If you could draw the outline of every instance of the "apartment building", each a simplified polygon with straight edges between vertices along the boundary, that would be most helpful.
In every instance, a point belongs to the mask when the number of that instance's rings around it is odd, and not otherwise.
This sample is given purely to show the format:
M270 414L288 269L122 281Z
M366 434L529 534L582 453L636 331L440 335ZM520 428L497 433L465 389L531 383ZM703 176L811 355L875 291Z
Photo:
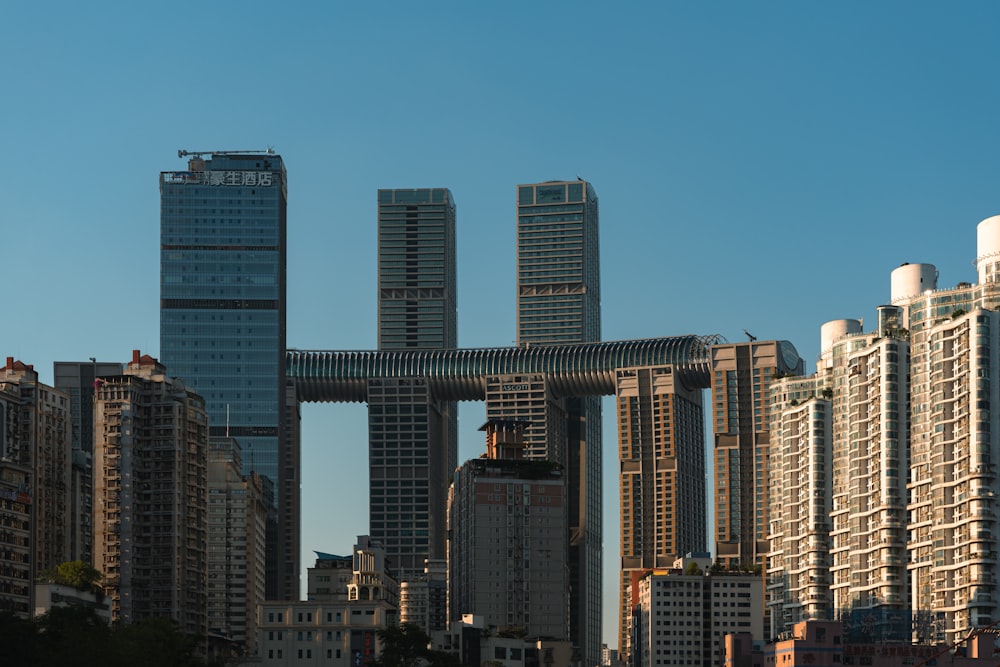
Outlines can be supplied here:
M350 667L371 663L380 652L377 630L399 623L399 584L387 567L385 551L366 536L360 536L349 558L317 553L316 567L308 569L308 590L317 592L307 601L266 601L258 607L257 627L259 664L265 667L280 667L291 664L299 666ZM349 571L350 577L341 577Z
M268 506L265 501L262 478L254 472L243 476L241 448L234 438L212 437L209 442L208 479L208 633L232 643L235 653L256 655L256 608L265 598L266 525Z
M767 561L767 602L769 626L767 636L774 637L800 620L826 617L830 610L830 558L832 462L832 404L821 377L777 379L771 386L769 549Z
M30 473L31 520L30 524L30 565L32 578L70 559L71 522L69 509L72 496L72 469L70 400L67 394L41 382L33 366L8 357L4 368L0 369L0 388L7 425L3 446L4 455L10 462L26 466ZM12 476L16 478L20 475L12 469Z
M203 399L180 380L166 376L166 368L153 357L135 352L121 375L103 377L96 390L94 409L94 565L102 574L106 594L112 599L113 620L126 624L152 617L172 617L183 631L203 636L207 629L208 520L207 507L208 420Z
M481 428L487 435L487 451L484 457L467 461L456 472L449 508L449 593L450 621L457 621L467 614L483 616L488 624L500 628L518 628L528 637L544 637L564 640L569 638L569 574L566 520L566 483L560 466L546 461L523 459L524 422L491 420Z
M656 665L702 666L724 664L726 634L749 633L754 641L764 640L764 622L760 610L763 605L763 578L757 575L713 571L709 554L694 554L676 560L672 568L652 570L638 578L638 603L633 611L632 650L632 664L638 667L652 667Z
M415 624L429 635L446 630L448 623L447 598L447 559L426 560L423 574L411 577L400 582L400 622Z
M686 553L704 551L707 541L705 501L706 496L702 389L689 387L672 366L618 369L616 381L620 471L621 547L619 645L626 653L629 640L633 602L630 590L635 574L655 568L666 568Z

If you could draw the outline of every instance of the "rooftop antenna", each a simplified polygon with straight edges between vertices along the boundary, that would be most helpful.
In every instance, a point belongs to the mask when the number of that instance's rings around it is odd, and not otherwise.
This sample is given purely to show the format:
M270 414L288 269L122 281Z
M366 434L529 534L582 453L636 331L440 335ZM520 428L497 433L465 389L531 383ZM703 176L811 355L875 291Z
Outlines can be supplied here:
M743 332L748 338L750 342L754 342L758 339L753 335L749 333L745 328Z
M190 151L182 149L178 149L178 157L181 158L189 156L198 157L205 155L223 155L246 154L256 154L275 155L275 150L271 145L263 150L226 150L204 151Z

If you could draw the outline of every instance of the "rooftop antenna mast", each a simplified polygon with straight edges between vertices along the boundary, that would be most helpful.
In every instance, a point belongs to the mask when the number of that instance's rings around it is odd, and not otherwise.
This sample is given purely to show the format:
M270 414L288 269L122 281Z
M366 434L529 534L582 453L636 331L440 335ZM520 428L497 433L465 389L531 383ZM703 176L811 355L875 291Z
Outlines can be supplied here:
M182 149L178 150L178 157L181 158L189 156L198 157L205 155L225 155L248 154L256 154L275 155L275 149L270 146L263 150L227 150L205 151L190 151Z

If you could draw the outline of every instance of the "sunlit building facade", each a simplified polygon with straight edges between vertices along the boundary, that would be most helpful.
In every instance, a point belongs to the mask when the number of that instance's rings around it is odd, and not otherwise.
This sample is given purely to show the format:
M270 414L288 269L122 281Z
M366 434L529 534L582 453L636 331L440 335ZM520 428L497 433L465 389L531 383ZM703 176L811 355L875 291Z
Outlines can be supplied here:
M92 563L93 533L92 528L93 472L93 407L96 378L108 375L120 375L124 365L116 362L99 362L95 360L83 362L57 362L53 364L54 386L69 395L72 448L72 463L69 516L70 524L70 560L81 560L86 563Z
M715 555L724 565L736 567L763 567L768 548L767 535L769 529L768 468L770 441L768 414L769 388L776 375L802 375L804 364L791 343L784 341L753 341L713 346L711 387L714 477L715 487Z
M710 568L712 561L708 553L677 559L671 568L657 568L646 573L636 581L637 591L632 634L632 656L629 664L639 667L654 667L658 665L672 665L696 667L725 664L725 638L727 634L746 633L754 640L763 641L763 619L759 611L763 603L763 583L761 577L746 573L713 572Z
M619 438L621 538L619 645L626 654L630 635L633 600L630 588L637 572L658 568L667 568L686 553L704 551L707 539L705 500L706 496L702 388L686 385L682 375L666 366L623 369L617 371L617 413Z
M151 356L134 351L132 360L121 375L102 378L96 392L94 407L94 566L101 574L105 593L111 600L114 621L127 624L154 617L171 618L182 631L204 637L207 630L208 525L207 512L208 418L202 398L181 381L167 376L165 367Z
M791 628L795 622L806 619L826 619L831 610L830 591L830 525L832 472L832 402L823 390L823 379L812 377L775 379L771 386L770 467L769 546L766 572L770 629L767 636L774 637Z

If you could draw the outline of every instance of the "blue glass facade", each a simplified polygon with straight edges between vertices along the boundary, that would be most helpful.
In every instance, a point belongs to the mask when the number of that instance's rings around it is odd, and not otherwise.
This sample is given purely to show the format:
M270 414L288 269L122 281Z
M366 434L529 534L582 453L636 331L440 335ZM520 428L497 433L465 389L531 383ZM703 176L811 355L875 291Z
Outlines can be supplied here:
M297 493L287 491L297 485L297 473L284 465L285 371L285 292L287 176L281 156L266 154L215 154L206 160L198 156L190 160L188 171L161 172L161 288L160 359L170 375L181 378L205 399L212 436L234 436L242 445L244 474L253 470L278 483L279 515L286 521L298 523ZM293 545L296 564L298 544ZM295 580L293 598L298 594Z

